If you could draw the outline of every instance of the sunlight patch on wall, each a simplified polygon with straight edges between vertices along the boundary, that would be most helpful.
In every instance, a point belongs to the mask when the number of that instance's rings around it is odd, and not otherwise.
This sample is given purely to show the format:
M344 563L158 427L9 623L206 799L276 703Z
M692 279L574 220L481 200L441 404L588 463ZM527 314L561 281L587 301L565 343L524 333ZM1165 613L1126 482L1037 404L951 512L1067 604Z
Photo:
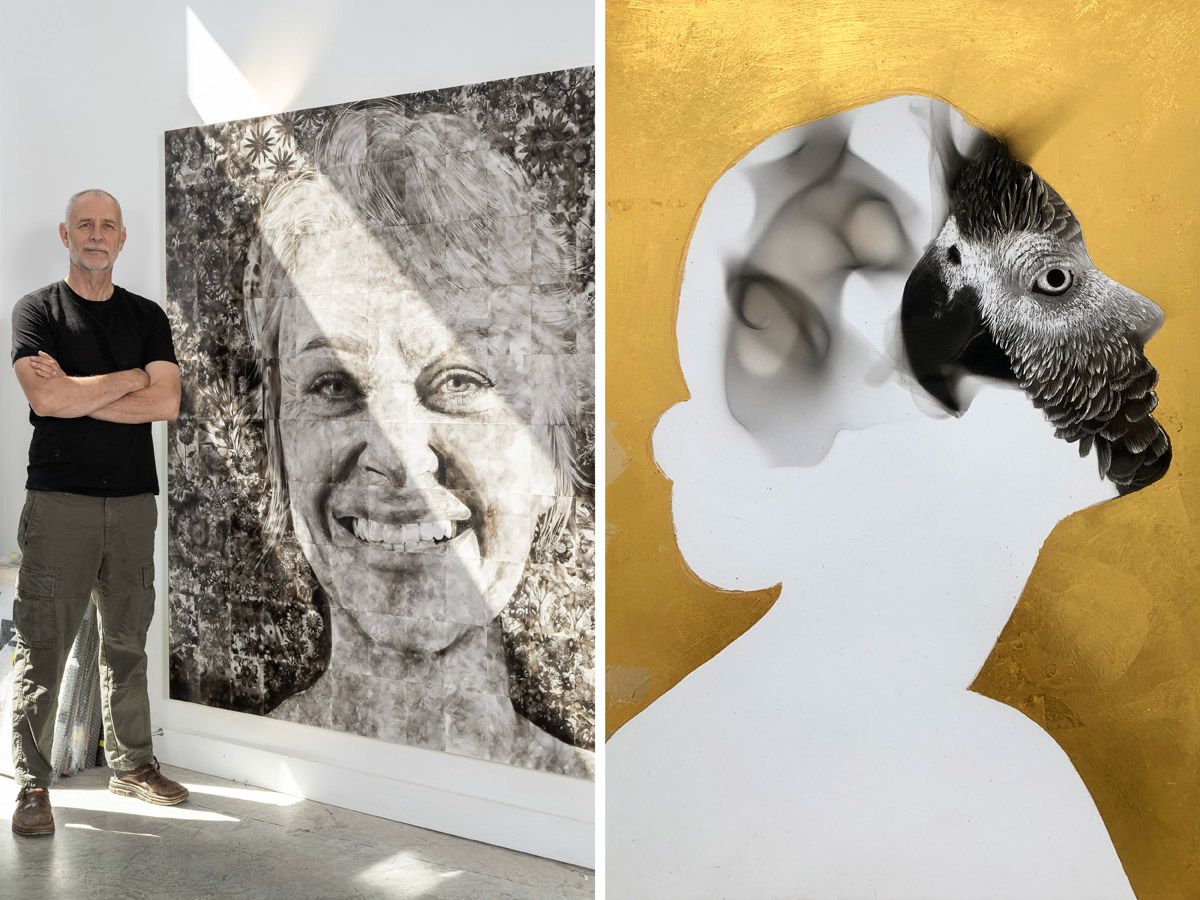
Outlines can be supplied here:
M245 76L200 20L194 11L188 6L186 13L187 92L190 101L205 124L228 120L264 116L272 111Z

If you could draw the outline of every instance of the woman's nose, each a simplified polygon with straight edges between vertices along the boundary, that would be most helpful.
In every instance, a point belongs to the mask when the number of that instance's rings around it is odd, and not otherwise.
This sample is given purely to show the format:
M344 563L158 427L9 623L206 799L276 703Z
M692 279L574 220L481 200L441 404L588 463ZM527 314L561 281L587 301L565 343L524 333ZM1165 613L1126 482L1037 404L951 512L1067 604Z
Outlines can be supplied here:
M368 484L384 485L394 487L407 487L434 484L440 465L440 458L433 446L433 433L429 423L412 422L386 423L372 420L368 428L366 443L358 460L358 467Z

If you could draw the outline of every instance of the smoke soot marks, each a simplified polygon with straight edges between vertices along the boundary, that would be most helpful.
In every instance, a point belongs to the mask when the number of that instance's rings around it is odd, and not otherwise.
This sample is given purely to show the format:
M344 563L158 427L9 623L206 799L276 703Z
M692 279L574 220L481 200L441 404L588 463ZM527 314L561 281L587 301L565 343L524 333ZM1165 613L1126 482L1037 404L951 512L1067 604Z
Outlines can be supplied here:
M726 295L733 310L724 353L726 399L730 413L760 444L774 465L815 465L825 457L839 432L900 420L915 414L909 389L902 384L900 353L889 319L897 312L901 280L917 260L916 242L929 228L907 190L856 150L856 110L770 139L773 147L792 145L778 157L761 162L758 150L724 176L733 184L748 184L754 197L737 201L751 206L750 215L718 205L734 202L735 189L714 190L705 206L726 221L749 220L745 234L733 243L736 252L723 252ZM905 98L881 104L901 113L909 129L920 130Z

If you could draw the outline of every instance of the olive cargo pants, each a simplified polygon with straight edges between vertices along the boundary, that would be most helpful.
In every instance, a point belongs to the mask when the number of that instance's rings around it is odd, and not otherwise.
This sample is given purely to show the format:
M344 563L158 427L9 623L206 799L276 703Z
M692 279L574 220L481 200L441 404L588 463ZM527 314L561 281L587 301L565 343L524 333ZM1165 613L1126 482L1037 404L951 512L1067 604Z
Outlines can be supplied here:
M154 537L158 508L153 494L124 497L94 497L68 493L28 491L18 529L18 544L23 553L14 608L14 622L19 637L15 659L13 711L13 763L19 788L49 788L54 777L50 762L58 695L64 668L90 597L94 593L98 612L100 685L106 759L111 769L130 770L153 761L146 676L145 642L154 607Z

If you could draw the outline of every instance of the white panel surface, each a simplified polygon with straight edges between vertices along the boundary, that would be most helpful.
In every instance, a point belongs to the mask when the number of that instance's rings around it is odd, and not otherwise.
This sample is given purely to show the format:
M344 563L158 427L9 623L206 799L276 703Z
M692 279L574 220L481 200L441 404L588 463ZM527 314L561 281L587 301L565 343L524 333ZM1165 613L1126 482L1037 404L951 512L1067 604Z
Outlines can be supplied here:
M840 314L875 350L869 378L855 371L829 376L840 422L820 424L835 436L825 455L808 465L771 465L768 453L732 415L726 394L728 330L733 324L724 262L743 252L745 230L755 218L755 195L745 167L735 167L712 189L694 233L684 277L677 330L682 367L692 399L667 411L654 434L655 457L671 481L675 528L684 558L701 578L725 588L758 589L782 582L784 591L764 619L621 729L607 744L606 851L609 898L857 898L955 900L998 898L1132 898L1132 892L1094 803L1066 756L1048 735L1017 711L967 691L1010 614L1045 537L1061 517L1116 494L1098 478L1095 460L1062 441L1021 391L985 386L960 419L917 401L897 374L886 336L894 327L904 278L868 280L852 274ZM906 222L919 249L931 238L928 148L901 98L865 110L850 133L849 148L902 183L914 205ZM904 149L917 164L902 171L893 157ZM780 153L777 144L751 156L760 163ZM795 441L809 440L804 419L795 421Z

